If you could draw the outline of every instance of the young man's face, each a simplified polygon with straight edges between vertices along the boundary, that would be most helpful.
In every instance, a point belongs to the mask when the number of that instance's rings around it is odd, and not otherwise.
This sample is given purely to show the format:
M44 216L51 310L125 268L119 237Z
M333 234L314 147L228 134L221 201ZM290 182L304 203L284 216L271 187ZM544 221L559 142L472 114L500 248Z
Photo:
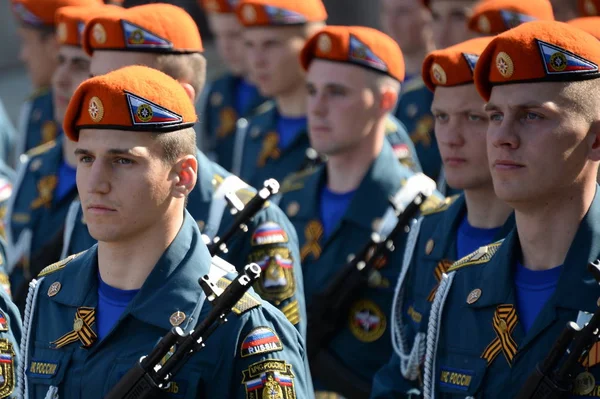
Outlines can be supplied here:
M430 11L422 4L421 0L382 0L380 4L381 21L385 31L398 43L404 54L408 55L417 52L422 52L431 39L432 33L432 23Z
M54 110L54 115L57 122L62 123L70 100L78 86L90 76L90 58L81 48L73 46L62 46L59 48L58 65L53 75L52 81Z
M306 40L301 33L303 28L297 27L252 27L244 30L244 39L250 80L255 83L262 94L269 97L287 94L304 84L304 73L299 61L299 54L304 45Z
M476 33L469 31L467 24L469 19L472 14L472 8L475 3L475 0L432 0L430 6L432 11L434 40L438 49L442 49L460 43L477 36Z
M25 27L19 27L18 33L21 40L21 44L19 58L26 66L28 73L34 87L38 88L50 85L53 73L57 65L57 61L58 45L53 33L43 33L36 29Z
M569 86L562 83L545 83L505 84L493 87L490 100L486 107L490 120L487 137L487 150L495 191L498 197L517 208L519 203L527 201L543 204L545 200L569 192L574 184L579 184L587 172L595 175L595 167L591 165L589 157L592 150L593 137L589 133L591 124L582 109L582 104L577 104L583 97L575 95L564 88Z
M91 58L90 69L91 76L100 76L127 66L136 65L142 65L155 68L158 55L151 53L120 51L103 51L94 51Z
M484 102L477 92L474 84L452 87L437 87L435 91L431 109L435 119L435 133L444 166L445 175L449 185L454 188L463 190L485 188L492 188L492 183L486 151L486 133L488 125L488 118L484 110Z
M308 92L308 114L309 136L312 147L320 153L328 155L335 155L352 149L359 145L372 131L373 127L382 114L379 105L379 95L374 92L374 78L372 74L360 67L316 59L310 65L306 79Z
M208 18L210 28L216 40L217 49L220 57L231 72L237 76L244 76L246 73L246 60L244 44L242 35L243 27L239 22L235 14L227 14L209 13Z
M77 156L77 186L85 219L91 236L98 241L107 242L123 242L141 237L160 226L164 225L164 219L172 207L173 198L174 175L171 168L162 160L163 150L150 133L95 129L82 129L75 151Z

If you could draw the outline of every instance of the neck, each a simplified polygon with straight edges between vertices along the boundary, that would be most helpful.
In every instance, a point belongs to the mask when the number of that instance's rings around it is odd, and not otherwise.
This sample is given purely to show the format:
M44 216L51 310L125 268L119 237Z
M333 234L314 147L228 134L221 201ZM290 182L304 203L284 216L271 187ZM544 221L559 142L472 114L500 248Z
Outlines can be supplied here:
M421 51L409 54L405 54L404 58L406 74L413 76L421 76L421 71L423 62L427 54L434 49L432 48L428 50L424 48L423 51Z
M384 135L382 128L380 133L368 138L363 144L350 149L342 153L329 155L326 165L327 171L327 186L332 192L343 193L356 190L359 186L370 167L382 150Z
M130 239L120 239L115 242L98 242L98 264L101 277L104 282L113 287L124 290L131 290L140 289L164 252L175 238L183 223L183 211L178 218L170 218L175 220L165 220L150 230Z
M77 158L74 152L76 148L76 143L65 137L63 140L62 153L63 151L63 159L70 167L76 168L77 164Z
M563 264L581 222L590 207L594 197L596 188L594 184L589 187L573 187L568 190L564 190L553 198L542 202L538 200L535 205L523 209L515 210L515 216L520 245L522 252L522 264L527 268L533 270L547 270Z
M285 93L277 96L275 98L279 114L286 117L301 117L307 115L307 92L304 84L297 86Z
M467 218L470 225L477 228L490 229L500 227L505 223L512 210L509 206L498 198L495 194L491 184L489 187L465 190L464 192L467 211Z

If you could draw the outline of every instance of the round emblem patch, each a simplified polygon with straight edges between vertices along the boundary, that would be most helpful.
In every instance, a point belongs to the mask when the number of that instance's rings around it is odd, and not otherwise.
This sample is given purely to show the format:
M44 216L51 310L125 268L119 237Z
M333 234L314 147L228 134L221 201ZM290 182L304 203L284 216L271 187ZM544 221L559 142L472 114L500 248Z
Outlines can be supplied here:
M153 115L153 112L151 107L147 104L143 104L138 107L136 114L140 121L144 122L148 122L152 119Z
M434 63L431 68L432 75L438 84L446 84L447 80L447 76L444 70L439 64L435 63Z
M59 282L55 282L48 288L47 295L50 297L52 297L56 295L61 289L61 283Z
M556 52L550 56L550 67L553 71L560 72L565 70L567 66L567 60L566 56L562 53L560 52Z
M594 375L586 371L579 374L575 379L573 391L576 395L585 396L591 393L594 389L596 385L596 381Z
M589 16L595 16L598 14L597 9L592 0L586 0L584 4L585 13Z
M466 302L470 305L478 301L481 296L482 292L481 289L478 288L473 290L468 294Z
M294 201L287 206L286 212L289 217L293 217L297 215L299 211L300 207L298 202Z
M176 311L171 315L169 320L170 320L171 325L175 327L181 325L186 318L186 314L180 311Z
M359 300L350 308L349 323L349 327L354 336L360 341L365 342L373 342L382 337L386 329L387 322L385 315L375 303L369 300Z
M137 29L133 31L131 35L131 42L134 44L140 44L144 43L145 38L144 37L144 32L139 29Z
M331 51L332 47L332 42L330 37L326 34L321 34L318 39L317 45L319 50L323 53L328 53Z
M57 27L57 39L58 39L60 43L62 43L66 42L68 34L67 30L67 26L65 22L61 22Z
M514 71L514 66L513 62L511 58L508 54L504 52L499 52L496 57L496 67L500 74L505 78L509 78L513 75Z
M253 6L249 4L248 4L246 5L245 5L242 11L242 16L245 21L249 23L252 23L256 21L256 12Z
M92 121L97 123L101 121L103 119L104 113L104 109L102 101L96 96L95 96L90 99L88 106L88 112Z
M106 43L107 39L107 36L106 31L102 24L98 23L96 23L92 29L92 35L94 39L98 44L102 44Z
M489 19L484 15L483 15L478 19L477 26L478 24L478 29L483 33L490 33L491 29L491 25Z

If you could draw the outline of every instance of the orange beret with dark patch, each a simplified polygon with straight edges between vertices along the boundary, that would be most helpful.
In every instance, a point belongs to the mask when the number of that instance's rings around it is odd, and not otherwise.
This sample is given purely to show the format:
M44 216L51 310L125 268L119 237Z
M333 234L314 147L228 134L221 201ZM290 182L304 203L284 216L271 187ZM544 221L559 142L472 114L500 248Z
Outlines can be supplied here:
M595 37L600 40L600 17L579 17L581 18L576 18L567 22L570 25L578 28L589 33Z
M183 9L173 5L162 3L153 3L130 8L125 10L120 8L115 12L107 13L93 19L86 24L83 36L83 48L90 55L97 50L124 50L134 52L145 52L167 54L173 54L198 53L203 51L203 45L197 25L190 15Z
M198 0L199 5L207 12L218 13L234 13L238 0Z
M538 20L554 20L554 16L551 4L549 0L481 0L473 10L473 14L469 20L468 25L470 30L484 34L498 34L518 26L523 23Z
M69 6L60 8L57 12L56 17L56 36L59 44L81 47L81 40L86 23L103 12L108 12L120 7L113 5L99 5L95 6Z
M402 82L405 76L405 67L403 55L397 43L389 36L375 29L357 26L327 26L311 37L306 43L300 54L300 62L304 69L308 69L314 58L353 64L386 74Z
M598 65L600 65L600 41L588 33L562 22L552 21L536 21L518 26L495 37L480 56L476 66L474 75L477 88L481 96L488 102L493 86L498 85L516 83L560 81L576 81L599 78L600 76Z
M578 0L578 9L581 16L600 16L600 0Z
M494 37L487 37L475 38L441 50L436 50L428 54L425 59L422 68L422 78L427 87L433 92L437 86L443 86L448 87L474 83L473 75L476 64L481 54Z
M70 101L63 123L64 132L69 139L78 141L80 129L111 129L128 131L167 132L179 130L193 126L197 119L194 106L184 89L179 82L160 71L143 66L129 66L106 74L88 79L79 86Z
M311 22L324 22L327 18L327 12L321 0L240 0L235 11L240 22L246 27L261 26L275 26L300 25Z
M41 28L46 27L51 27L56 25L55 15L57 10L63 7L70 6L82 6L103 5L102 0L11 0L12 8L14 14L21 23L28 26Z

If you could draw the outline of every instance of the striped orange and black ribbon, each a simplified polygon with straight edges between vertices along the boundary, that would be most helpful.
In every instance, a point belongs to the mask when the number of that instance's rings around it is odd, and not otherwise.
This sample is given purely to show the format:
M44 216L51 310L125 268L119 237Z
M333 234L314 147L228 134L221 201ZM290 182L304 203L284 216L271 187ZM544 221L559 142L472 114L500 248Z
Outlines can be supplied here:
M83 348L88 348L96 341L97 337L96 333L93 331L92 326L95 322L95 309L88 307L81 307L77 309L74 322L74 329L51 343L57 349L65 346L77 341L81 341Z
M436 286L432 288L432 289L427 299L430 302L432 302L435 296L435 294L438 288L443 274L447 272L448 268L454 263L450 261L445 259L439 262L434 270L434 276L437 282Z
M512 333L518 321L516 310L512 304L506 304L497 306L493 319L493 327L497 336L485 349L481 357L486 360L488 364L491 364L498 354L502 351L509 365L512 365L512 361L517 351L518 346L512 336Z

